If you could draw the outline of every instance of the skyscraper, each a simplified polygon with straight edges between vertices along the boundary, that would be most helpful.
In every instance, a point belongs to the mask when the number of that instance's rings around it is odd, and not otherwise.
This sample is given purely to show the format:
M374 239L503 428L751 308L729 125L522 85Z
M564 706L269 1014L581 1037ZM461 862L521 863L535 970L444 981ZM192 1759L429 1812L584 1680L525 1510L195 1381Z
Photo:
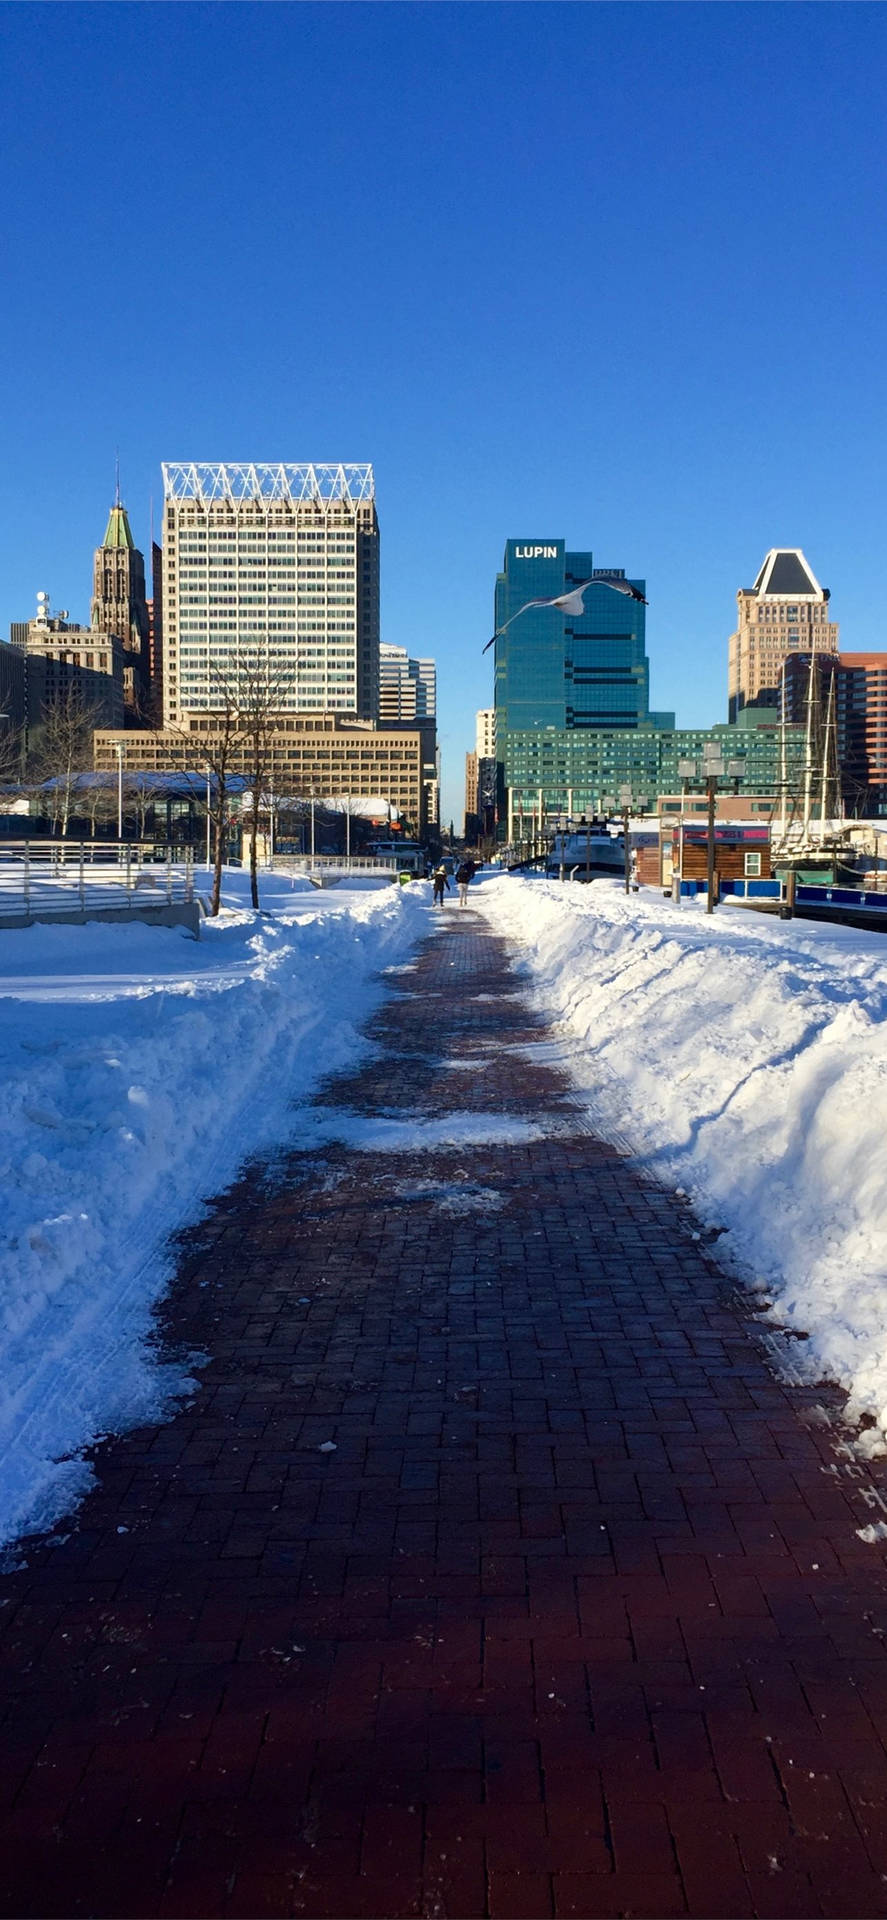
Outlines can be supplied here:
M478 759L487 758L495 758L496 750L496 718L495 707L478 710L476 714L476 735L475 752Z
M498 741L516 730L550 728L569 731L596 728L635 728L643 724L669 725L671 716L651 715L649 705L649 671L645 648L645 604L605 585L604 580L625 579L624 573L613 569L595 571L591 552L567 553L563 540L510 540L506 542L504 568L497 578L495 600L495 721ZM529 604L563 595L587 582L582 614L572 614L554 606ZM642 580L630 583L643 593Z
M752 588L740 588L737 594L738 617L737 628L728 641L728 718L734 722L745 705L778 706L783 661L792 653L838 653L839 626L829 620L829 591L820 586L801 549L771 549L767 554Z
M436 717L436 666L433 658L415 659L410 657L406 649L391 643L382 642L380 646L380 691L379 716L381 720L398 722L414 719L432 719Z
M178 724L187 713L211 713L219 704L220 684L232 684L241 668L267 666L280 712L350 713L372 720L378 711L379 663L379 536L372 467L365 464L165 463L163 588L165 724Z
M123 696L127 715L142 717L146 713L150 689L149 631L150 621L146 597L144 557L135 546L126 511L118 492L111 510L103 542L94 552L93 593L91 608L91 626L98 634L118 637L123 647Z

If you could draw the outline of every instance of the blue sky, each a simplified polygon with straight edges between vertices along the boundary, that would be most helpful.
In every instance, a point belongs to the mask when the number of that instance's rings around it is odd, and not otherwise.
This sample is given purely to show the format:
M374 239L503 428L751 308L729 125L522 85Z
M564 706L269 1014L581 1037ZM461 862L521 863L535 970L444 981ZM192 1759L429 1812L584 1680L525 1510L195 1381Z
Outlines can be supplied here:
M383 637L438 659L445 815L461 818L464 751L473 745L475 708L491 700L491 594L507 536L556 536L648 581L652 702L691 726L726 717L726 651L738 586L749 584L770 545L800 545L831 596L844 650L884 648L885 241L883 104L887 19L883 5L515 4L187 4L6 5L0 13L5 290L0 317L5 378L0 625L29 614L38 588L87 619L92 549L103 533L119 445L123 494L143 550L163 459L371 459L382 531Z

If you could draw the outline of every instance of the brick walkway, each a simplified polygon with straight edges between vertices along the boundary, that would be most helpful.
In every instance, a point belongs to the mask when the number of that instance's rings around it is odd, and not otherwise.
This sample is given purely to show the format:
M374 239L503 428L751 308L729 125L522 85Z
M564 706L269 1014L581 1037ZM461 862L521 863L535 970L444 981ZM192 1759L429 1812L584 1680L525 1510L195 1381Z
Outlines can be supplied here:
M753 1327L679 1201L641 1179L627 1154L588 1133L496 939L480 916L449 906L411 971L400 971L372 1030L378 1051L364 1071L329 1084L307 1119L308 1142L268 1179L245 1179L187 1241L163 1327L172 1341L210 1349L197 1396L172 1422L107 1442L95 1454L99 1482L64 1543L28 1542L26 1567L2 1580L3 1750L0 1906L5 1915L866 1915L887 1913L887 1581L883 1548L862 1544L855 1529L878 1517L887 1474L857 1466L842 1436L839 1395L779 1385Z

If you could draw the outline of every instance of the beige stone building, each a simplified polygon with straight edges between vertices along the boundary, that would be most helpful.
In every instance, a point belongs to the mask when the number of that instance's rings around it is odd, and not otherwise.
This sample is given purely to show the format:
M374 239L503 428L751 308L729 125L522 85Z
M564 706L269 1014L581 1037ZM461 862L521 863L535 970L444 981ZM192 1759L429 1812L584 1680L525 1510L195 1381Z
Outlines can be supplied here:
M496 714L495 707L476 711L476 755L478 759L496 757Z
M24 637L24 652L44 662L43 703L49 706L74 693L86 713L91 713L107 726L122 725L124 710L123 685L123 646L118 636L70 622L63 614L50 614L48 594L38 593L38 610L35 620L16 624Z
M410 831L420 836L427 827L427 788L422 729L418 726L397 728L338 714L281 716L274 726L269 769L278 796L326 799L347 795L356 798L383 797L401 812ZM154 731L97 731L94 738L95 769L116 769L121 747L123 771L186 770L201 775L206 767L205 743L213 733L214 721L191 715L187 727ZM246 750L234 759L232 772L248 773Z
M728 718L732 724L746 705L778 706L781 674L784 660L790 653L838 653L839 626L829 619L829 590L821 588L801 549L773 549L768 552L753 587L737 591L738 624L728 643Z

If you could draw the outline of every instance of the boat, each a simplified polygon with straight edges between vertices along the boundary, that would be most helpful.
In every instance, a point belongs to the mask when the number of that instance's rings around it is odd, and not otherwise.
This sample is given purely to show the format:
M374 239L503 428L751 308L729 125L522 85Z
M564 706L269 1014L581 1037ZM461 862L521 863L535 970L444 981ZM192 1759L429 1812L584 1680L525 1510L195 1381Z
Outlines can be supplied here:
M545 871L548 877L559 878L563 869L564 878L581 881L603 876L623 877L625 868L624 838L621 832L612 832L599 822L573 832L555 833L551 849L546 856Z

